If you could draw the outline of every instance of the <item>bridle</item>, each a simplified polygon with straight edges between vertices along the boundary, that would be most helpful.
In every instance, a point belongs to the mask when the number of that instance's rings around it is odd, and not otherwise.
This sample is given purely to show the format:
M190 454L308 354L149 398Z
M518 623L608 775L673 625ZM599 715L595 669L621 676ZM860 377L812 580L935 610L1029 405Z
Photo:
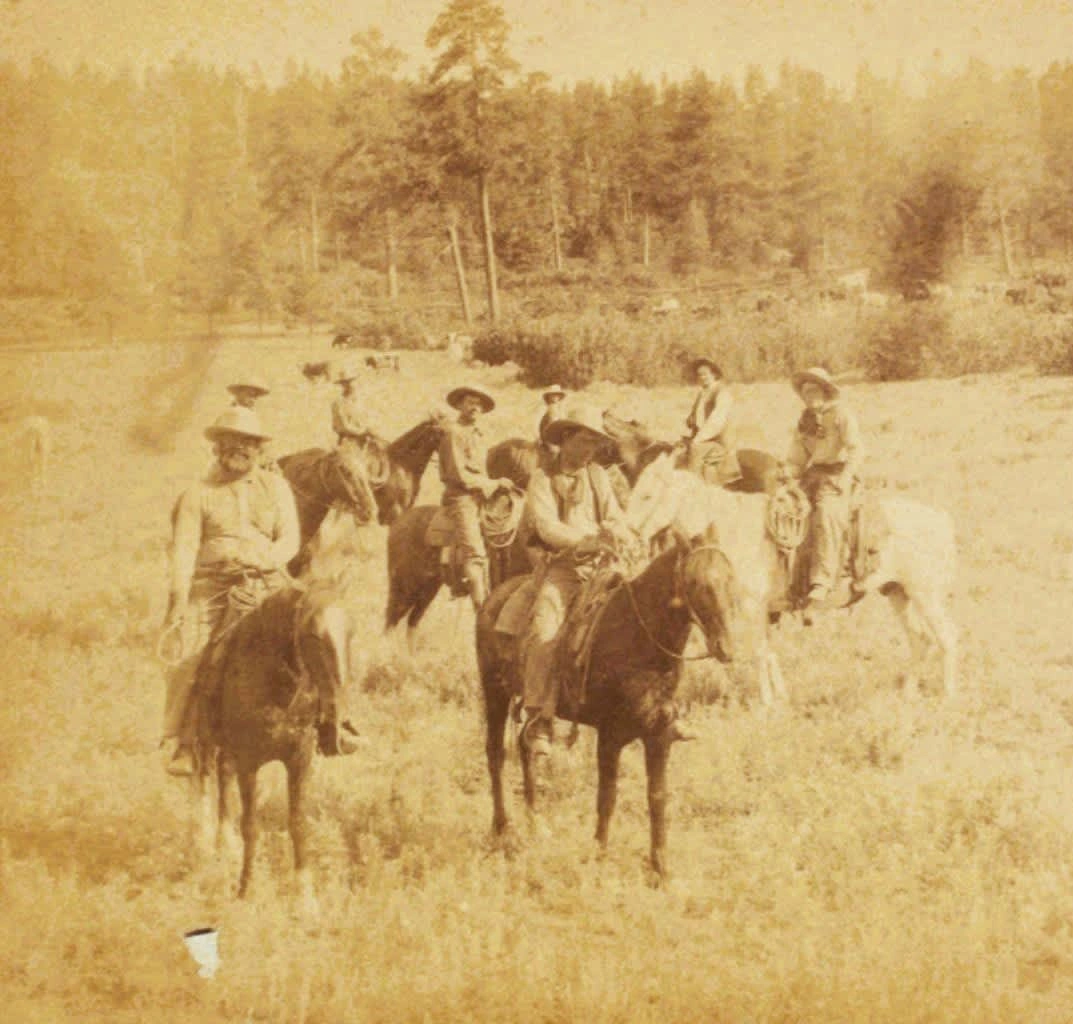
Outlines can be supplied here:
M683 581L684 567L695 554L709 550L718 552L726 557L720 546L713 544L703 544L691 549L688 554L677 559L675 569L676 589L687 612L691 624L696 626L707 638L707 632L689 599L688 590ZM630 579L623 583L635 615L645 635L654 646L663 653L681 662L708 660L717 656L709 649L708 653L701 655L685 655L667 648L653 635L642 614L636 599Z

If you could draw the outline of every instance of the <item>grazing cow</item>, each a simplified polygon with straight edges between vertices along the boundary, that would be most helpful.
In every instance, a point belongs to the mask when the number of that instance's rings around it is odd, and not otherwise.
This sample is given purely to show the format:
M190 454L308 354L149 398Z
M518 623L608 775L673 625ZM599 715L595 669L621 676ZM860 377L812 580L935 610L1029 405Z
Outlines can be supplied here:
M338 333L333 339L331 344L333 348L351 348L357 346L357 339L355 335L347 333Z
M668 456L660 456L642 474L632 492L627 512L628 520L646 542L672 523L691 534L716 524L721 545L731 562L740 586L738 636L750 638L745 647L760 670L761 697L766 701L783 687L775 653L769 650L764 621L769 612L778 610L776 549L767 529L768 501L764 495L735 494L708 484L696 475L674 469ZM916 669L935 641L942 652L945 695L956 694L958 682L958 635L948 609L956 572L956 544L952 519L946 512L904 498L882 497L878 501L890 530L876 541L873 572L857 584L858 593L850 602L875 591L887 597L901 620L910 641L913 664L906 678L907 687L916 687Z
M678 299L674 297L666 297L657 305L653 307L652 312L656 315L665 315L680 312L680 303Z
M1060 273L1044 272L1039 272L1034 275L1034 281L1038 284L1046 288L1050 291L1056 288L1060 288L1065 287L1067 280L1066 276Z
M395 354L377 354L368 356L365 358L365 365L375 370L382 370L391 369L397 372L400 368L399 356Z
M864 268L839 276L836 280L837 285L849 292L863 292L867 290L870 277L870 269Z
M306 362L301 368L302 373L308 381L313 382L319 379L330 380L331 370L329 361L320 361L318 362Z
M1007 288L1005 292L1005 297L1007 301L1013 305L1024 306L1028 298L1028 288L1021 286Z

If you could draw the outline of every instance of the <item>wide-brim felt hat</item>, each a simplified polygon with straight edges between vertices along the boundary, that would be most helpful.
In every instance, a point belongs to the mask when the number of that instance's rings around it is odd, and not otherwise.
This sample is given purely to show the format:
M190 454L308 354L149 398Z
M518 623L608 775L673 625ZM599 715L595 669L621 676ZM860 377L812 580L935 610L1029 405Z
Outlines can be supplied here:
M207 439L214 441L225 434L237 435L264 441L270 440L270 436L264 430L257 415L253 410L238 405L227 410L218 417L215 422L203 431Z
M700 357L693 360L690 365L691 372L695 374L700 367L707 366L717 377L722 378L724 375L720 366L713 359L706 357Z
M446 397L446 403L454 408L459 408L463 399L468 395L475 396L481 400L483 408L486 413L492 411L496 404L492 396L481 388L471 385L464 385L451 390Z
M808 383L814 384L822 388L829 397L837 397L840 393L840 389L827 371L820 367L813 367L793 374L791 381L794 390L800 395L804 385Z
M267 385L260 377L250 374L245 374L238 377L227 386L228 391L233 392L237 389L246 389L257 392L262 396L270 393L270 389Z
M555 384L545 389L542 393L542 397L545 401L550 397L554 397L565 398L567 393L559 384Z
M594 406L579 403L565 408L561 417L548 424L543 430L542 439L548 444L561 445L564 434L579 429L584 429L605 440L611 439L605 429L602 412Z

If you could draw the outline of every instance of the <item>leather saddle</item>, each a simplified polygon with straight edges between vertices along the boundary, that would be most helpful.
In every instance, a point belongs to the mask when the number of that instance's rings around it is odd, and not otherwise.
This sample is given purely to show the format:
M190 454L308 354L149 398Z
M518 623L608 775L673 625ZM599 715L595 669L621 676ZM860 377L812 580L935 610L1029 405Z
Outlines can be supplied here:
M452 520L446 509L442 505L436 509L425 532L424 542L427 546L439 550L439 561L441 577L453 596L458 597L469 596L469 584L464 577L462 563L456 546L453 542L454 536L454 528Z

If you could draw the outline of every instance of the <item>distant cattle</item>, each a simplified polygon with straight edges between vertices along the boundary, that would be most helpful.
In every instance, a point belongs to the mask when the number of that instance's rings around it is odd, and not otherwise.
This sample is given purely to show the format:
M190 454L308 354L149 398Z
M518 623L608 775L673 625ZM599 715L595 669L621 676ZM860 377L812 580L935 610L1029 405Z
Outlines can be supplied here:
M1006 300L1014 305L1024 305L1028 298L1028 288L1021 286L1011 287L1006 289L1005 296Z
M846 289L840 286L833 286L821 290L819 294L821 299L829 301L846 301L848 298L848 293Z
M1065 287L1067 283L1067 279L1064 274L1047 272L1039 272L1034 275L1033 281L1049 290L1056 288L1061 288Z
M657 305L653 307L652 312L657 315L665 315L678 312L680 309L680 303L678 299L674 297L666 297Z
M311 382L321 379L330 380L330 363L327 361L319 362L307 362L301 368L302 375Z
M836 280L837 284L848 291L853 292L864 292L868 287L870 276L870 269L864 268L839 276Z
M369 355L365 360L365 365L375 370L382 370L391 369L397 372L400 368L399 357L395 354L377 354L375 355Z
M338 333L333 339L331 344L333 348L350 348L355 347L359 344L359 340L356 335L348 333Z
M758 297L756 301L756 310L759 312L765 312L771 309L775 304L775 297L769 293Z

